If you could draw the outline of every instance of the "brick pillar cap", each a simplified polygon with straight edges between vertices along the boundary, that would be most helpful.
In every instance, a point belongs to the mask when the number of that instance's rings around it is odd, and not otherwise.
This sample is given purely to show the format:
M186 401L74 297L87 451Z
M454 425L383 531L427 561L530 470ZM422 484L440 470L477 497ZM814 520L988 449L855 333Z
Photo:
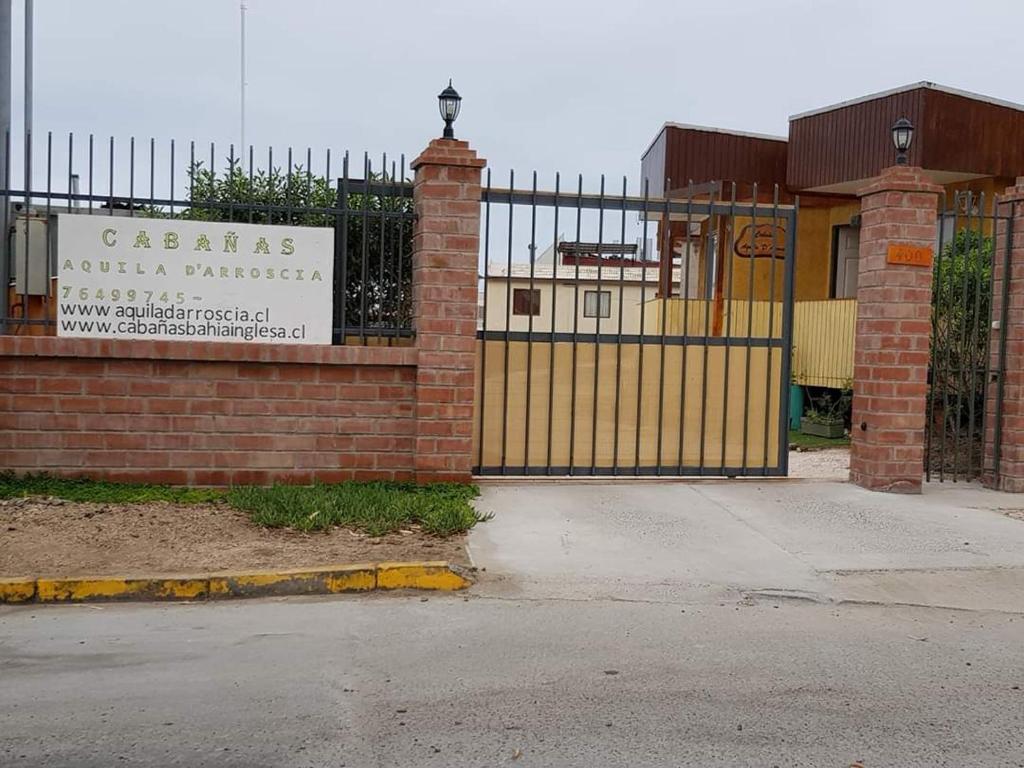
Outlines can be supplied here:
M924 169L913 166L897 165L884 168L879 175L873 179L864 187L857 191L857 196L862 197L886 191L918 192L939 194L943 191L943 187L930 181Z
M430 165L461 166L465 167L482 168L486 165L486 159L478 158L475 150L471 149L467 141L440 138L442 139L433 139L417 158L412 161L410 168L415 171L419 166Z

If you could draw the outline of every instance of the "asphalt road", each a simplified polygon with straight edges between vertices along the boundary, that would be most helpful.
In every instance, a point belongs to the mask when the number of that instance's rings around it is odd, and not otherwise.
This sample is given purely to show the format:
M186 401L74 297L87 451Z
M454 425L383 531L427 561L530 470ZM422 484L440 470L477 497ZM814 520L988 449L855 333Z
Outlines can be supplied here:
M609 599L390 596L175 605L0 608L0 764L7 766L431 766L838 766L1024 766L1024 614L743 599L643 602Z

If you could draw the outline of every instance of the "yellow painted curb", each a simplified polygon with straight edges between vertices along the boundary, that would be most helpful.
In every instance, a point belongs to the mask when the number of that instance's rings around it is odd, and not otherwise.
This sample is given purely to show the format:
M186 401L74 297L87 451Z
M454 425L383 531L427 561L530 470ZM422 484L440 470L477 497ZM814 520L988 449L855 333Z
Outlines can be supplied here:
M48 603L122 600L136 601L222 599L275 596L327 594L403 589L454 591L468 587L472 582L446 561L427 561L344 565L315 568L228 572L171 576L43 578L35 579L0 579L0 604L33 602Z
M405 588L450 591L460 590L469 586L470 582L444 561L430 561L419 563L380 563L377 569L377 589L398 589Z
M132 578L107 577L56 579L38 579L36 583L36 598L38 602L78 602L94 600L188 600L206 597L208 590L208 579L202 576L172 577L155 577Z
M376 586L375 567L372 563L324 568L253 572L229 572L211 575L209 579L209 596L213 598L225 598L267 595L328 594L373 590Z
M18 603L31 601L35 597L36 589L36 581L33 579L13 579L0 579L0 603Z

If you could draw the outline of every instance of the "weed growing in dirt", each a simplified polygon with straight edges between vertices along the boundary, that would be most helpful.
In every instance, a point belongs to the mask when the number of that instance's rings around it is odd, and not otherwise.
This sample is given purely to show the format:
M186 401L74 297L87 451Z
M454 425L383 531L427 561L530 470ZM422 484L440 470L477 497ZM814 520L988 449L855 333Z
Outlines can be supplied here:
M276 485L268 488L242 487L232 489L227 496L228 504L248 512L255 523L269 527L287 527L303 531L322 530L337 525L347 526L377 537L409 525L418 525L426 532L443 536L464 532L491 517L476 511L470 503L480 492L475 486L450 484L420 486L402 483L380 482L359 483L348 482L334 485L319 484L311 486Z

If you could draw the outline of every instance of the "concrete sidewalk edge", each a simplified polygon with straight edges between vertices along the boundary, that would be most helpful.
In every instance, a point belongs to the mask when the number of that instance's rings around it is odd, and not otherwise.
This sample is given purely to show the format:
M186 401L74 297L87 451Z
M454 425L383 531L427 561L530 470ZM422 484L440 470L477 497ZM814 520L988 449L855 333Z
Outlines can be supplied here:
M255 597L333 594L401 589L452 591L467 588L471 583L462 569L446 561L419 561L415 562L387 562L290 569L219 572L200 574L50 578L0 578L0 604L87 602L92 601L148 601L224 599Z

